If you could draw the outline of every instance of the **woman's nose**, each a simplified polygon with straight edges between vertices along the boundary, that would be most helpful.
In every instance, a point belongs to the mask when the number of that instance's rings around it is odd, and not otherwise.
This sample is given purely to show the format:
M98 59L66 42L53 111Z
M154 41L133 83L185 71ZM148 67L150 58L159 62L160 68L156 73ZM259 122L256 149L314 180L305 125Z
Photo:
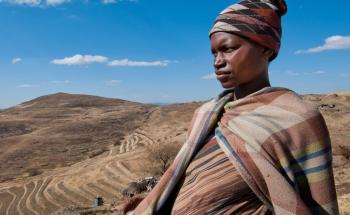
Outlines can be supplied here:
M215 56L214 61L214 66L215 68L219 68L223 66L225 62L223 57L221 53L220 55L219 53Z

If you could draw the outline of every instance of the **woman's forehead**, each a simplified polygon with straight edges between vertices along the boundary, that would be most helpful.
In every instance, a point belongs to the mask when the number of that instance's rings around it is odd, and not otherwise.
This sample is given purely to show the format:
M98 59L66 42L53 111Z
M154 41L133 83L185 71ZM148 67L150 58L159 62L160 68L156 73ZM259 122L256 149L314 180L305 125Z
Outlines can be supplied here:
M224 43L241 43L248 42L245 39L237 35L231 33L223 32L217 32L213 34L212 34L210 38L211 42L211 45L216 45Z

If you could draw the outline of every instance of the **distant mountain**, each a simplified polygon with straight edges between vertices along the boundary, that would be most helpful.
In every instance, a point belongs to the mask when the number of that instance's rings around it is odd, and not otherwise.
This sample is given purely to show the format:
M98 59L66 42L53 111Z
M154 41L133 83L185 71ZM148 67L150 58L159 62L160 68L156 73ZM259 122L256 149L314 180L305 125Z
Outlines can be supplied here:
M54 107L52 108L65 107L100 107L115 106L119 106L125 104L136 104L143 105L143 104L119 99L115 99L96 96L86 95L75 94L59 93L48 95L42 96L37 98L21 104L20 107L25 106L23 107L42 108L47 108Z
M160 102L156 102L154 103L148 103L148 104L162 106L171 105L176 103L164 103Z

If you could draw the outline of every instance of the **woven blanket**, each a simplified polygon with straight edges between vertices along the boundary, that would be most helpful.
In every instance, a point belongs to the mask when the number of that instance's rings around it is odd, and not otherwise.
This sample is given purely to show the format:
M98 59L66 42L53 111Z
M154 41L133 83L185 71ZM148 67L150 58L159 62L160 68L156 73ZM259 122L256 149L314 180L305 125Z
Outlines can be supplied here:
M338 208L332 168L332 159L330 137L324 119L316 107L304 101L294 92L284 88L266 87L246 97L233 101L233 90L227 90L216 98L204 104L196 110L185 142L173 163L162 177L158 184L131 214L171 214L171 207L176 196L176 191L186 169L189 164L204 143L206 138L210 133L214 132L220 146L246 182L261 201L275 214L287 215L292 214L338 214Z

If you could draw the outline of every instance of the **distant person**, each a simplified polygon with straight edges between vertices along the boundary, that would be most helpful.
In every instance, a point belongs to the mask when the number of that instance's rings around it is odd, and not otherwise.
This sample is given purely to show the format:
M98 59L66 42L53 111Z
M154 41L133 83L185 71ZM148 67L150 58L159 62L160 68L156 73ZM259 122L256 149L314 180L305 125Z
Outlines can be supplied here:
M332 158L330 137L324 120L317 108L305 102L294 92L289 89L269 86L268 65L278 55L281 39L281 18L287 11L286 3L282 0L244 0L225 9L217 18L210 32L211 50L214 57L214 67L217 78L225 90L222 94L198 108L194 115L186 141L173 163L150 194L139 204L140 199L132 200L124 214L162 214L187 215L218 214L278 214L282 215L297 214L339 214L332 168Z

